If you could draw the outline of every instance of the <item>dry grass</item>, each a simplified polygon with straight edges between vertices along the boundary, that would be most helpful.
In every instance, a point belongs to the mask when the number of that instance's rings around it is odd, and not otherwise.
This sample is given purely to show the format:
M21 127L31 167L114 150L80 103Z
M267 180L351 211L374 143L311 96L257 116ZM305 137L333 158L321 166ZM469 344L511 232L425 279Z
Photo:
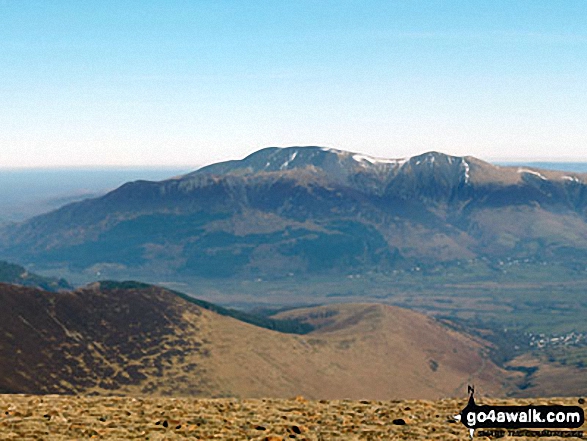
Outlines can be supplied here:
M79 290L73 293L52 294L25 288L7 286L0 294L6 307L0 318L4 325L0 339L0 391L14 393L100 394L210 397L285 398L302 394L310 398L341 399L433 399L460 395L463 384L474 383L491 396L503 396L512 389L515 374L500 369L487 359L485 346L473 338L457 333L422 314L396 307L368 304L340 305L291 311L283 316L328 314L330 324L306 335L286 334L258 327L206 310L160 288L100 290L96 287Z
M322 315L329 324L305 336L285 335L241 323L227 317L210 317L210 339L213 343L208 358L201 361L201 368L206 372L213 372L219 388L227 396L283 398L300 394L310 398L342 399L401 399L421 398L432 399L459 395L463 385L472 382L493 396L502 396L511 388L514 375L497 367L483 356L484 347L471 338L452 331L424 315L396 307L368 304L350 304L325 306L291 311L278 315L283 318L305 318L316 325Z
M466 405L466 399L429 401L308 401L300 397L288 400L266 399L213 399L118 397L0 395L0 439L29 440L73 440L84 439L123 440L136 439L148 440L179 439L204 440L214 439L227 440L395 440L461 440L468 439L468 433L464 426L453 421L451 417ZM477 400L482 404L554 404L577 405L577 398L562 399L508 400ZM404 419L405 425L393 424L397 419ZM521 440L532 438L516 437Z

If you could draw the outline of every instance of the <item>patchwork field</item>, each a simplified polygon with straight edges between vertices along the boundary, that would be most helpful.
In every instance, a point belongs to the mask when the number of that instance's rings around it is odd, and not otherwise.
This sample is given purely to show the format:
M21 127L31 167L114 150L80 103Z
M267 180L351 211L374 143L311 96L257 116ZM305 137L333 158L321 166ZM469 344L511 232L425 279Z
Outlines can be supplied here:
M290 440L460 440L469 439L466 427L450 418L465 406L466 398L434 401L411 400L403 401L309 401L301 397L286 400L270 399L210 399L131 397L0 395L0 439L25 440L131 439L154 440L190 439L195 440ZM477 400L479 404L554 404L575 405L583 401L576 398L520 400L486 400L482 398ZM515 436L519 440L535 438ZM545 436L544 440L561 438ZM476 439L488 439L476 435ZM587 430L585 425L578 430Z

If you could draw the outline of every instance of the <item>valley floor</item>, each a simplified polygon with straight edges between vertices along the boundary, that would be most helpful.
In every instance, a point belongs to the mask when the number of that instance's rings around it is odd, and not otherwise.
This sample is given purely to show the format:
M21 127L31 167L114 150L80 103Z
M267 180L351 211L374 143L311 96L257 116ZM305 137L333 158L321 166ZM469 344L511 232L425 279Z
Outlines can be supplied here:
M231 440L382 440L401 439L468 440L468 432L464 426L453 421L451 416L459 412L466 404L466 398L434 401L352 401L346 400L308 401L299 396L290 400L268 399L235 399L231 398L211 399L141 397L128 397L0 395L0 439L28 440L129 439L155 440L172 439L206 440L210 439ZM578 398L500 400L478 398L477 404L554 404L577 405ZM517 440L536 439L516 436ZM580 429L587 435L587 425ZM477 435L474 439L488 439ZM397 424L401 418L406 424Z

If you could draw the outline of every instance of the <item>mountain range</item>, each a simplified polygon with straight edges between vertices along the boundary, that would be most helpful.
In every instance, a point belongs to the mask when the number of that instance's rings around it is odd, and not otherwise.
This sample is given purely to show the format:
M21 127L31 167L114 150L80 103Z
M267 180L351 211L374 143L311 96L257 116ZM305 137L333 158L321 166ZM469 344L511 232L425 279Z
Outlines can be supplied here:
M585 269L587 258L587 174L518 167L497 166L472 157L458 157L432 152L404 159L382 159L349 152L318 147L264 148L241 160L223 162L204 167L189 174L158 182L132 181L103 196L74 203L21 223L4 226L0 232L0 257L41 268L67 267L72 271L99 272L109 267L128 272L213 278L242 277L279 277L296 274L334 274L433 266L475 261L493 268L509 258L544 264L552 263Z

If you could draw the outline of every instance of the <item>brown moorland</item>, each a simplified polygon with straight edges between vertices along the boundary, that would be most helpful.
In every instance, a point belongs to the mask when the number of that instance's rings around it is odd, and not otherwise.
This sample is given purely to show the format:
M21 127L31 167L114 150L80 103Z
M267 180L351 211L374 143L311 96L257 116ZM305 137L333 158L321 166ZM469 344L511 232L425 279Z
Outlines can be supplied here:
M298 310L282 314L282 318L294 318L314 324L318 328L305 335L285 334L256 326L207 310L167 290L152 286L128 289L118 288L108 289L96 284L73 292L50 293L38 289L0 284L0 323L0 391L4 393L154 395L205 397L262 397L285 398L298 395L316 399L431 399L460 396L466 383L472 383L489 396L503 396L513 388L513 374L497 367L486 356L487 347L483 342L457 332L422 314L395 307L371 304L335 305Z

